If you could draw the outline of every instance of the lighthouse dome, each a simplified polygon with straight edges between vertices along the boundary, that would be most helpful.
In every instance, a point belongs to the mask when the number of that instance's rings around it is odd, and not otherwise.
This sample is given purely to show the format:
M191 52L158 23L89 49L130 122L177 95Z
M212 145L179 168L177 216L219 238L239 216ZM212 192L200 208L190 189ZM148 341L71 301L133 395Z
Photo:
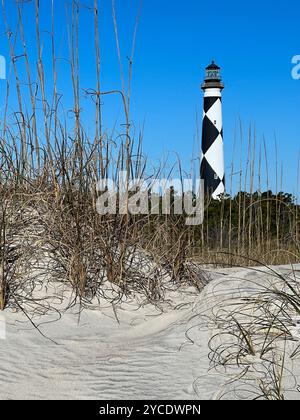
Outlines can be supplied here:
M214 61L214 59L210 65L206 67L206 70L220 70L220 68Z

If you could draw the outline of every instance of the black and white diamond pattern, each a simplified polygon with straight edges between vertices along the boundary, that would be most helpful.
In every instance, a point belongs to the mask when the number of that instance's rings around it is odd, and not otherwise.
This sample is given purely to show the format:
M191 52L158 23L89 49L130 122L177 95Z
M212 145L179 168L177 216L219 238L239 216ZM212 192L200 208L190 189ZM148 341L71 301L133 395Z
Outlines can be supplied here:
M204 101L203 127L202 138L202 151L203 155L201 165L201 177L204 181L205 191L209 193L212 197L216 199L225 192L225 179L224 162L223 139L222 114L222 108L221 95L219 96L205 96Z

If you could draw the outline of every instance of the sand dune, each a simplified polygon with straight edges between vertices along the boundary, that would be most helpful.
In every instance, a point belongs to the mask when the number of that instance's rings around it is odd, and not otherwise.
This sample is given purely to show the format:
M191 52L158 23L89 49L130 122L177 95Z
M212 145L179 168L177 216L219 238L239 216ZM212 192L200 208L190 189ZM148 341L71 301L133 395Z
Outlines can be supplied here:
M211 314L212 308L224 300L224 294L228 296L244 287L246 279L254 278L254 271L245 269L211 270L212 281L200 295L190 288L186 289L169 291L166 297L166 302L156 307L150 305L138 306L136 298L124 300L115 313L110 305L103 303L101 310L91 307L82 312L79 321L77 308L70 309L57 321L57 313L52 312L40 317L31 315L33 320L45 337L36 330L23 313L14 313L9 310L5 312L6 328L6 339L0 339L0 399L200 399L211 399L217 397L230 377L223 372L209 371L208 342L216 327L205 321L205 314ZM280 268L288 273L289 268Z

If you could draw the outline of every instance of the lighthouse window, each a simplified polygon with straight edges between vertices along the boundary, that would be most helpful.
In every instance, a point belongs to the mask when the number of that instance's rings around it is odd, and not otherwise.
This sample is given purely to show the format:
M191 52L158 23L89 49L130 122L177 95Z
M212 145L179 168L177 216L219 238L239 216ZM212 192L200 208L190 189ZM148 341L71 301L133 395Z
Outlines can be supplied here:
M207 73L207 77L211 79L218 79L219 77L219 71L215 70L209 70Z

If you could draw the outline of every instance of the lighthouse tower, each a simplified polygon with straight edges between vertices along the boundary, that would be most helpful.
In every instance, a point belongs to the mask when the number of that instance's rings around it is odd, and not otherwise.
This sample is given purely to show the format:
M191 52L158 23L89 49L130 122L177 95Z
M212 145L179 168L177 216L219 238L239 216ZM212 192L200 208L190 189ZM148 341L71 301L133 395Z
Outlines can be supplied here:
M202 148L201 177L204 181L205 192L209 194L212 198L216 199L225 192L225 178L224 161L223 138L222 113L222 91L224 88L221 78L220 67L213 62L206 68L206 77L201 89L204 91L204 110L203 117Z

